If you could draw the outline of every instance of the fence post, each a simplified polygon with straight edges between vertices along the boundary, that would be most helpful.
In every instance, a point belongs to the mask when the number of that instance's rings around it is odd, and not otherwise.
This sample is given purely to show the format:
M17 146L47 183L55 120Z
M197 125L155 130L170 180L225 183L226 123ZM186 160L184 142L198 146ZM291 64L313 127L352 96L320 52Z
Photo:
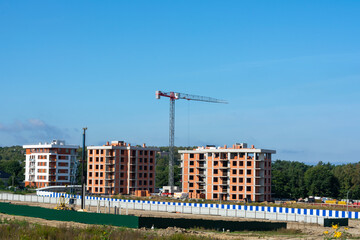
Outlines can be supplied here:
M126 215L128 215L128 202L126 200Z

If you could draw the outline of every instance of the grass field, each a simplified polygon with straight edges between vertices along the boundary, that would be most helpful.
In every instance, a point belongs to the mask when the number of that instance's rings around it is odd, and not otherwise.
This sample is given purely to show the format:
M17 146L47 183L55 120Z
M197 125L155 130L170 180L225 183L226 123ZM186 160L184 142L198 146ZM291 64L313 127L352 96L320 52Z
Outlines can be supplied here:
M108 239L135 240L139 239L160 240L193 240L226 239L244 239L263 238L267 236L271 237L280 236L289 236L297 238L302 236L301 232L294 230L290 230L282 229L277 231L255 232L239 232L225 233L210 231L206 231L202 229L189 229L179 233L169 230L152 230L138 229L136 230L127 228L104 226L72 227L68 225L63 225L58 227L43 225L37 223L33 223L23 220L9 220L3 217L0 221L0 239L20 239L24 240L41 239L65 239L76 239L80 240L95 239L103 240Z

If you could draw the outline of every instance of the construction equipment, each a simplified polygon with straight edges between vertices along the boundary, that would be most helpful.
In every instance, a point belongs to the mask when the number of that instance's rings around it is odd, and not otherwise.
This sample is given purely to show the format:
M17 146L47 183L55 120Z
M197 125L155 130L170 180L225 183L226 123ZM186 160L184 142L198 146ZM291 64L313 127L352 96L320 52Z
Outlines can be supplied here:
M67 206L67 204L66 200L64 196L60 196L58 199L57 206L53 209L60 210L73 210L73 209Z
M174 145L175 123L175 100L183 99L186 100L200 101L204 102L221 103L227 104L227 101L208 97L193 95L175 92L168 92L156 91L156 99L160 99L161 95L163 97L168 97L170 100L170 106L169 129L169 182L168 184L172 189L174 185L174 150Z

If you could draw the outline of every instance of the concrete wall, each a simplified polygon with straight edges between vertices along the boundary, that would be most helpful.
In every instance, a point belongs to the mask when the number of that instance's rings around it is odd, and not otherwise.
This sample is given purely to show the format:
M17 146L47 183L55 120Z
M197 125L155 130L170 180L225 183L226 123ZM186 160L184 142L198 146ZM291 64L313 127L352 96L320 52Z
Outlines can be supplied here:
M86 196L85 206L105 207L112 212L115 207L121 211L125 211L128 209L133 209L149 211L176 212L193 214L216 215L232 217L286 221L313 223L323 224L325 218L348 218L359 219L359 212L351 212L331 210L308 209L276 207L253 206L237 205L215 204L194 203L172 202L145 201L141 200L129 200ZM79 206L81 205L81 197L78 195L74 195L59 193L45 192L39 194L42 196L32 195L21 195L5 193L0 193L0 199L7 201L21 201L32 202L57 203L60 196L64 196L66 198L75 197L75 204Z

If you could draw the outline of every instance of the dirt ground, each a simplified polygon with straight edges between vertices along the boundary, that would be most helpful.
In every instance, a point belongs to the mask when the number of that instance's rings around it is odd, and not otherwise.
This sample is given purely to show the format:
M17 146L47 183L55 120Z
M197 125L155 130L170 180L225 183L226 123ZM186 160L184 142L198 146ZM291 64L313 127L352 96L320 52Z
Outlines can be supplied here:
M160 235L168 235L179 232L181 233L212 237L220 239L260 239L258 238L268 239L323 239L323 232L326 231L333 232L331 227L323 227L317 224L312 224L292 222L288 222L287 229L299 230L304 235L296 235L292 236L287 235L275 234L272 236L264 234L258 234L255 232L233 233L226 232L199 231L174 228L151 230L140 229L137 231L156 231ZM153 211L133 210L128 209L128 214L139 216L144 216L174 218L181 218L202 219L213 220L244 221L255 221L255 219L247 219L243 218L227 217L207 215L183 214L179 213L157 212ZM87 227L90 225L73 222L69 222L53 221L37 218L0 214L0 218L24 220L34 223L57 227L66 225L74 227ZM347 231L354 237L360 237L360 220L349 220L349 228ZM27 202L13 202L10 203L24 205L44 207L47 208L54 208L57 204L51 204ZM90 212L95 212L97 211L96 207L86 208ZM274 222L276 221L261 220L257 220L263 222ZM121 214L126 214L126 210L123 208ZM105 211L104 206L100 210L103 214ZM111 209L111 214L115 210Z

